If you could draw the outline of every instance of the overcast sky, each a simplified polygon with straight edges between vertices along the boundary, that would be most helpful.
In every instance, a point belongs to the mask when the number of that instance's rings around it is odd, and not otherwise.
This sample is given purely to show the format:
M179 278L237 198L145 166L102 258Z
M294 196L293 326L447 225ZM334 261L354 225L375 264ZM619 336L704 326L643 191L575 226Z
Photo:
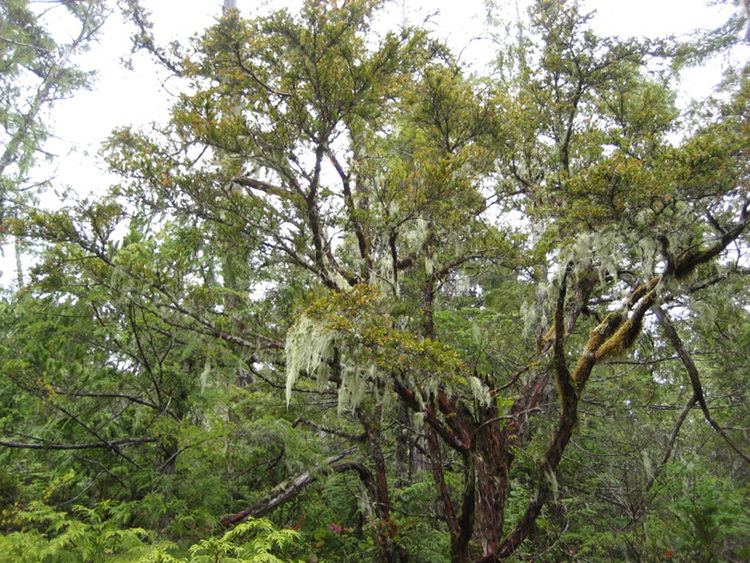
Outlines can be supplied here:
M53 130L59 138L52 151L66 157L58 161L56 172L59 182L70 185L79 193L94 191L101 193L102 187L91 184L103 182L101 173L87 173L95 168L100 144L114 127L128 125L143 125L164 119L178 89L178 82L169 80L145 55L136 57L133 72L123 68L119 60L128 54L130 29L115 16L107 24L100 41L80 62L82 67L97 70L98 78L92 91L79 93L56 107L53 114ZM686 33L697 27L714 27L724 22L732 10L731 6L708 7L705 0L588 0L587 5L597 10L595 25L600 34L639 35L655 36L673 33ZM462 52L462 60L478 68L492 58L492 44L480 38L485 31L486 11L484 0L438 1L395 0L387 12L394 26L404 21L421 21L430 14L428 25L457 52ZM218 0L143 0L143 4L152 12L157 40L165 44L172 40L183 40L207 27L220 15L222 2ZM717 63L712 69L692 72L685 79L686 97L707 94L720 77L720 67ZM297 7L301 2L259 2L255 0L237 0L237 7L247 15L283 6ZM523 10L527 0L497 0L509 17L514 17L516 9Z
M97 71L98 76L93 88L58 104L51 114L51 124L55 137L48 148L59 157L43 174L55 176L55 190L42 197L42 203L54 207L62 203L54 192L60 193L65 186L78 195L102 193L118 179L106 173L97 155L101 143L115 126L144 126L153 121L164 121L179 87L144 54L135 57L133 70L126 70L120 62L129 52L131 29L114 14L105 26L99 42L77 62L84 68ZM601 35L640 36L658 36L687 33L696 28L711 28L722 24L735 8L731 5L707 6L707 0L584 0L587 8L598 11L593 23ZM387 25L397 26L403 22L420 22L429 16L427 25L461 55L462 61L476 69L490 61L493 55L493 46L486 38L486 0L393 0L386 12ZM222 0L141 0L151 12L155 36L160 44L186 39L211 25L221 13ZM682 102L709 93L720 77L722 61L716 61L709 68L689 72L683 80ZM243 14L250 15L285 6L295 9L302 2L289 0L279 1L237 0L237 6ZM495 4L501 6L501 17L510 18L525 10L528 0L496 0ZM10 258L6 250L2 278L0 285L7 284L11 275L7 266ZM56 31L64 35L65 28Z

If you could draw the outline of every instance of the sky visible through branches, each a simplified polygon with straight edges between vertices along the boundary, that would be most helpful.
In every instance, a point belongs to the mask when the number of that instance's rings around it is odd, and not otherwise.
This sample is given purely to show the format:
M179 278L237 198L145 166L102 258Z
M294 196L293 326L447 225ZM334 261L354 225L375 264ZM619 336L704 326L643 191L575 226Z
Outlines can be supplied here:
M77 61L82 69L96 72L94 87L57 104L52 110L49 121L52 135L44 150L58 157L48 163L41 162L36 172L37 181L51 180L47 191L41 195L41 207L56 208L72 199L105 193L109 186L117 182L117 178L107 172L98 154L101 146L114 128L125 126L144 127L153 122L164 122L181 88L177 80L169 75L144 53L130 54L131 28L113 14L92 50ZM395 0L392 8L383 12L380 27L385 30L404 24L424 23L439 37L444 39L467 67L481 71L493 60L495 39L484 32L488 16L510 27L527 10L528 0L464 0L460 2L415 0ZM601 35L638 36L652 37L685 34L698 27L709 29L721 25L735 7L728 5L710 6L703 0L633 0L625 3L615 0L587 0L586 7L596 12L594 26ZM219 0L184 2L177 0L146 0L142 3L152 14L155 37L162 46L174 41L185 41L214 23L222 11ZM691 101L710 95L719 80L726 61L714 60L708 65L686 71L679 86L681 107L686 107ZM302 2L286 0L268 1L238 0L237 7L245 15L264 13L284 7L295 11ZM7 287L15 278L16 256L9 244L0 257L0 284ZM66 18L55 20L53 15L51 29L65 39L70 32ZM747 53L740 52L733 55L743 57Z

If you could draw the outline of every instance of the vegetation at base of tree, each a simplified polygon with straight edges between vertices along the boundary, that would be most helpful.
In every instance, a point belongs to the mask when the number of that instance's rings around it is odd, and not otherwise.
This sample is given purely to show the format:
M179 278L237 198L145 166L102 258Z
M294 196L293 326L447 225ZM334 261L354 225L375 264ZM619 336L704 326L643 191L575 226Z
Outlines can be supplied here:
M484 74L470 71L448 47L418 25L383 31L381 0L305 1L301 7L247 18L233 8L188 44L161 47L144 8L135 0L117 4L135 28L134 48L148 51L174 76L180 91L166 123L113 131L102 155L120 181L105 194L52 211L33 206L25 191L46 131L40 110L18 108L19 84L38 76L46 105L88 83L70 57L92 41L112 5L102 2L51 2L83 27L80 43L57 45L35 3L13 0L0 6L1 116L11 164L1 167L4 228L37 253L32 271L0 303L0 561L575 561L740 561L750 559L749 371L750 67L729 65L716 95L682 109L675 94L681 71L735 50L745 22L738 14L717 30L657 40L599 37L580 2L538 0L504 35L496 25L496 64Z

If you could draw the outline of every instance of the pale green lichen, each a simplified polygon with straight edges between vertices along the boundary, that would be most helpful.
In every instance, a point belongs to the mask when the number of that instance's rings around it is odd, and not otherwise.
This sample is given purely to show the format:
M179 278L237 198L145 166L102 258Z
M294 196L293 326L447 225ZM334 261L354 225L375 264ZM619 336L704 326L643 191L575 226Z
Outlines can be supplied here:
M413 423L415 428L417 429L421 429L424 425L425 417L425 413L423 412L415 412L413 415Z
M393 259L390 254L383 253L375 257L374 262L374 266L370 272L368 283L385 293L393 293L396 297L400 296L400 286L395 275Z
M526 301L522 304L520 312L525 336L531 335L538 336L548 329L548 320L546 310L550 303L551 287L549 283L541 283L537 286L533 301Z
M404 232L404 239L412 248L419 249L427 239L429 232L429 223L424 218L420 217L410 224L410 228Z
M286 371L286 395L287 405L289 404L293 387L302 371L313 376L324 364L324 360L335 337L335 332L321 324L304 315L288 332L285 345ZM317 382L320 384L320 377Z
M469 376L468 380L471 391L474 398L481 406L487 406L491 404L492 398L489 389L484 385L480 379L474 376Z
M338 414L340 415L347 411L354 410L360 403L367 388L368 375L358 368L346 366L342 368L341 382L338 394Z
M204 368L200 375L199 379L200 385L200 390L201 394L204 394L206 389L209 384L209 380L211 373L211 365L210 358L206 358Z
M347 292L351 290L352 288L351 284L337 271L333 274L333 280L339 290Z

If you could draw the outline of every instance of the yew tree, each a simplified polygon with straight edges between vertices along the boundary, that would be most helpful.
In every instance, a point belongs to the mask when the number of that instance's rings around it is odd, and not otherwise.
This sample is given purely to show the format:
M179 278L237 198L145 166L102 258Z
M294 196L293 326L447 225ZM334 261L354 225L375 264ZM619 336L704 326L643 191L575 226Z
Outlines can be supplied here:
M276 391L299 432L312 429L329 451L315 472L303 472L223 519L227 525L267 513L297 495L321 473L356 473L371 511L381 560L407 560L394 509L394 493L428 472L441 527L448 532L452 561L494 561L509 557L536 531L544 510L554 510L560 488L576 474L560 469L573 437L588 425L580 405L616 361L642 359L658 344L672 349L688 391L687 413L696 405L733 454L747 463L748 445L713 417L691 349L700 345L698 332L689 346L677 325L692 314L700 292L731 280L742 293L750 209L748 150L750 82L744 69L728 81L725 95L690 115L675 104L674 79L681 65L703 55L706 46L597 37L577 2L534 2L528 24L498 57L497 71L485 77L469 73L447 47L416 26L380 33L381 1L310 2L297 15L285 10L249 19L232 9L170 65L186 84L167 125L150 131L118 130L109 143L106 159L123 183L73 221L63 214L35 214L24 230L56 244L37 274L41 290L66 293L94 287L112 307L149 320L150 339L168 339L178 332L222 348L216 355L243 384ZM161 412L189 417L173 393L159 396ZM161 441L162 463L179 454L179 444ZM150 357L134 339L130 351L142 362ZM115 236L120 223L129 224L130 236ZM659 385L652 373L642 372L645 384ZM189 358L183 358L186 373L196 372Z

